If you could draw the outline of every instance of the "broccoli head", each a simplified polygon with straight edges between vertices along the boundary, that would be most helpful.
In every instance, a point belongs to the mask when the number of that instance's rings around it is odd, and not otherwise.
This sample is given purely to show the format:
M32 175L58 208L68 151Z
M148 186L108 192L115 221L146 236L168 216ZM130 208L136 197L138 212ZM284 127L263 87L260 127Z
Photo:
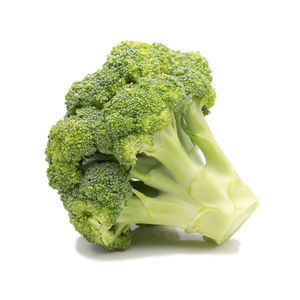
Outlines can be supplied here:
M211 84L211 71L206 60L197 52L186 53L170 50L165 45L125 41L114 48L101 69L74 83L66 95L67 115L51 128L46 153L46 158L49 164L48 171L49 185L58 191L72 223L77 231L84 235L88 241L102 245L109 250L125 250L130 245L130 225L135 224L153 224L173 226L183 228L186 232L200 233L206 238L219 244L227 240L240 227L256 208L259 201L241 180L213 137L205 118L215 101L215 91Z

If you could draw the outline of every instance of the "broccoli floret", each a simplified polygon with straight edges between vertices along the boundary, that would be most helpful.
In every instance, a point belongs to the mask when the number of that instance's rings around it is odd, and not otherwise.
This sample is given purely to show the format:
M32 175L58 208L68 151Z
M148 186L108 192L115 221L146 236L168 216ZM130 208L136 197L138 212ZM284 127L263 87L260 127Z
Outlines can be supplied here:
M50 186L59 191L66 191L78 183L79 183L82 178L83 174L80 168L80 163L82 159L95 153L97 149L96 140L96 133L95 129L97 119L99 118L100 112L92 107L90 108L78 109L76 114L59 121L52 128L50 132L46 152L46 159L49 163L49 167L47 171Z
M218 244L227 240L238 229L257 207L259 201L241 180L213 137L205 118L215 101L215 92L211 84L211 71L206 60L198 52L186 53L171 50L160 44L149 44L125 41L114 48L101 70L87 76L81 81L74 83L66 96L67 115L51 129L46 153L49 164L48 172L49 184L58 191L75 229L84 235L88 241L102 245L109 250L124 250L130 245L130 225L135 224L155 224L179 227L190 233L199 233ZM205 159L201 159L201 151Z
M126 224L115 224L118 218L125 205L132 195L132 191L131 186L128 180L128 172L123 168L114 162L104 162L102 163L94 163L85 170L84 175L79 184L61 195L64 206L69 213L70 221L78 232L82 234L89 242L103 245L107 250L120 250L127 249L130 244L130 234L129 229L130 225Z

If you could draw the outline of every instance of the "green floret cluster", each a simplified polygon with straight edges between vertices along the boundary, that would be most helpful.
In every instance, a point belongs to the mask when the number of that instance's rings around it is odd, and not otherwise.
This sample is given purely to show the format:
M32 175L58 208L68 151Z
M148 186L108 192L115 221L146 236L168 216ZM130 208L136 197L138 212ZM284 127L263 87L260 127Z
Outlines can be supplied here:
M100 244L109 250L126 250L130 244L130 225L135 224L153 224L173 226L182 228L189 232L196 232L219 244L227 240L244 222L258 205L258 200L240 179L216 142L206 122L205 118L215 101L215 92L211 84L211 71L206 60L197 52L185 53L171 50L160 44L149 44L138 42L125 41L114 47L102 68L73 84L66 96L67 113L63 120L58 121L51 129L46 152L46 158L49 164L47 172L50 186L57 190L76 230L92 243ZM205 160L201 159L201 152Z
M128 180L128 173L115 162L104 162L97 164L93 164L85 171L82 179L79 184L62 194L62 198L64 206L69 213L70 219L76 230L84 235L89 242L104 245L108 250L128 248L130 242L129 235L129 225L120 226L115 225L120 214L124 207L124 203L131 198L132 194L131 186Z

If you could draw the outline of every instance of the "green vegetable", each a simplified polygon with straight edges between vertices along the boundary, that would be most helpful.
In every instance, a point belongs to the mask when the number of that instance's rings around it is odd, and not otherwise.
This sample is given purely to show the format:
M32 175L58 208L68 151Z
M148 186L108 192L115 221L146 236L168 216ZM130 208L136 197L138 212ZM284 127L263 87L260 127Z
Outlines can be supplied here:
M85 236L88 241L102 245L109 250L126 250L130 244L130 225L135 224L155 224L179 227L190 233L200 233L206 238L219 244L229 239L257 207L259 201L240 179L232 166L216 142L207 124L205 118L215 101L215 92L211 84L211 71L206 60L198 52L186 53L171 50L163 45L125 41L116 46L112 51L102 69L88 75L81 81L73 83L66 96L67 115L50 130L46 154L49 167L47 172L50 186L58 190L63 203L76 230ZM200 151L204 155L205 163L201 158Z

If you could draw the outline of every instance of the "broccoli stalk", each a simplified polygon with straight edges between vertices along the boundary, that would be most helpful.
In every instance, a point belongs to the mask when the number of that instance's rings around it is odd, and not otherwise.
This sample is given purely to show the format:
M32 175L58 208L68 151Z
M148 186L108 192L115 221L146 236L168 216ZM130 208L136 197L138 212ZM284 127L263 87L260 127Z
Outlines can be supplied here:
M199 233L219 244L227 240L246 220L256 208L259 201L239 178L232 166L216 142L205 119L201 106L193 102L181 119L183 125L180 129L175 121L155 136L154 144L143 152L148 156L142 155L137 161L136 167L132 170L131 175L135 180L139 180L145 184L133 189L135 196L128 201L117 222L132 224L138 223L163 225L180 227L190 233ZM202 151L206 160L205 164L199 160L199 151L196 155L194 144ZM147 186L152 187L152 191L147 190ZM178 131L180 132L181 140L178 136Z

